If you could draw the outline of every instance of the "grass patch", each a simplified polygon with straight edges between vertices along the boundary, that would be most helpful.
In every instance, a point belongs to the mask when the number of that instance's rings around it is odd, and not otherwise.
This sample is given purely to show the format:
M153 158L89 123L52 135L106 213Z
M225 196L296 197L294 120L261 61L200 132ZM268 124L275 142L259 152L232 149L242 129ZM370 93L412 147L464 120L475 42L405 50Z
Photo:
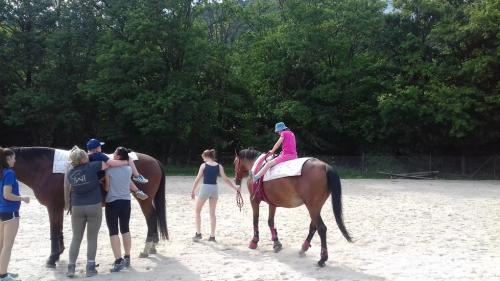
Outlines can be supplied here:
M174 166L168 165L163 167L166 175L169 176L196 176L198 172L199 168L200 167L192 166ZM229 177L234 177L234 168L232 167L224 167L225 174Z
M390 176L378 173L378 169L376 170L374 169L368 170L363 173L360 169L348 167L336 167L341 178L342 179L389 179ZM186 166L168 165L164 166L165 172L167 176L196 176L198 172L199 167L195 166ZM461 180L471 180L472 178L470 176L465 176L457 174L447 173L441 173L437 175L436 179ZM225 172L228 177L232 179L234 176L234 167L230 166L224 168ZM474 179L477 180L482 179L492 179L492 177L486 177L477 176L473 178Z

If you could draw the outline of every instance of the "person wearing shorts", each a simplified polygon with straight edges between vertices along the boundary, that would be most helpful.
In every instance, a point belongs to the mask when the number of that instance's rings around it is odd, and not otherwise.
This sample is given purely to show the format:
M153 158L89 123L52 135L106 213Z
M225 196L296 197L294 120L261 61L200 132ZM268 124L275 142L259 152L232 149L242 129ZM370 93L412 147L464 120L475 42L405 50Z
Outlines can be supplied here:
M208 241L216 242L215 238L216 218L216 208L218 197L218 191L217 178L220 174L224 181L232 188L236 191L239 191L239 187L238 189L225 174L223 166L216 162L215 161L215 149L205 150L201 156L204 162L200 167L192 189L191 198L194 199L197 197L195 207L195 216L196 232L193 241L196 242L202 239L201 230L201 210L207 199L209 200L210 211L211 231ZM200 188L196 197L195 192L202 177L203 179L203 183Z
M110 168L106 171L105 190L107 191L106 202L105 215L110 237L110 241L115 260L111 268L111 272L118 272L125 268L130 266L131 237L129 229L129 225L131 212L131 196L129 191L129 187L131 183L132 169L129 165L124 166ZM115 151L113 156L115 160L128 160L128 150L123 147L118 147ZM121 233L124 250L124 255L122 258L119 233Z
M20 196L19 185L13 168L16 160L14 151L7 148L5 149L0 147L0 187L1 191L0 198L0 281L19 281L18 274L7 272L13 246L18 231L20 218L19 217L19 212L21 201L27 203L31 202L29 197Z

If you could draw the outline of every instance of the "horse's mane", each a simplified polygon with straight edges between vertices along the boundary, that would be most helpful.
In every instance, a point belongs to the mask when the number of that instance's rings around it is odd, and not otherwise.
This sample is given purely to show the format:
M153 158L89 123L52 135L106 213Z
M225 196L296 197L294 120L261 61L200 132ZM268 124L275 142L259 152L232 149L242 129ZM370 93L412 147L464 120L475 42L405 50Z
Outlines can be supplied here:
M263 153L251 148L247 148L240 151L238 155L240 159L254 160Z
M12 147L11 149L13 150L16 155L16 158L20 158L30 160L43 158L47 158L52 159L54 156L54 150L53 148L43 147Z

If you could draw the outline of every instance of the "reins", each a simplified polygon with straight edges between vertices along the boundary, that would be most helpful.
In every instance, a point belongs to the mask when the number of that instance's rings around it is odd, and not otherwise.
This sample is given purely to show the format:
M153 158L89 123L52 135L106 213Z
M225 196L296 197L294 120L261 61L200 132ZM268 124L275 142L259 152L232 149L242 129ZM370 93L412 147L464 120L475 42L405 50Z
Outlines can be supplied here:
M236 203L240 210L240 213L244 204L244 202L240 191L237 191L236 196Z

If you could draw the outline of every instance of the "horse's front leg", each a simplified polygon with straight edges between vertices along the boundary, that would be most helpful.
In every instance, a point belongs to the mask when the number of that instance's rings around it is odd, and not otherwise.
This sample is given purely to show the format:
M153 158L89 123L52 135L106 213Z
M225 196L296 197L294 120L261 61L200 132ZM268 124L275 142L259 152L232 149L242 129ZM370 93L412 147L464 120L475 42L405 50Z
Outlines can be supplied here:
M63 238L63 223L64 209L61 205L61 207L47 207L48 212L49 216L50 228L51 250L51 253L45 265L49 268L56 268L56 263L59 259L65 248Z
M256 249L258 245L259 239L259 230L258 226L259 220L259 209L260 201L256 200L251 200L251 202L253 213L253 219L254 235L251 241L250 240L249 248L252 249Z
M272 241L274 241L273 249L275 253L279 252L282 248L282 245L278 238L277 231L274 224L274 218L276 210L276 207L271 205L269 205L269 212L268 225L270 229L272 237Z

